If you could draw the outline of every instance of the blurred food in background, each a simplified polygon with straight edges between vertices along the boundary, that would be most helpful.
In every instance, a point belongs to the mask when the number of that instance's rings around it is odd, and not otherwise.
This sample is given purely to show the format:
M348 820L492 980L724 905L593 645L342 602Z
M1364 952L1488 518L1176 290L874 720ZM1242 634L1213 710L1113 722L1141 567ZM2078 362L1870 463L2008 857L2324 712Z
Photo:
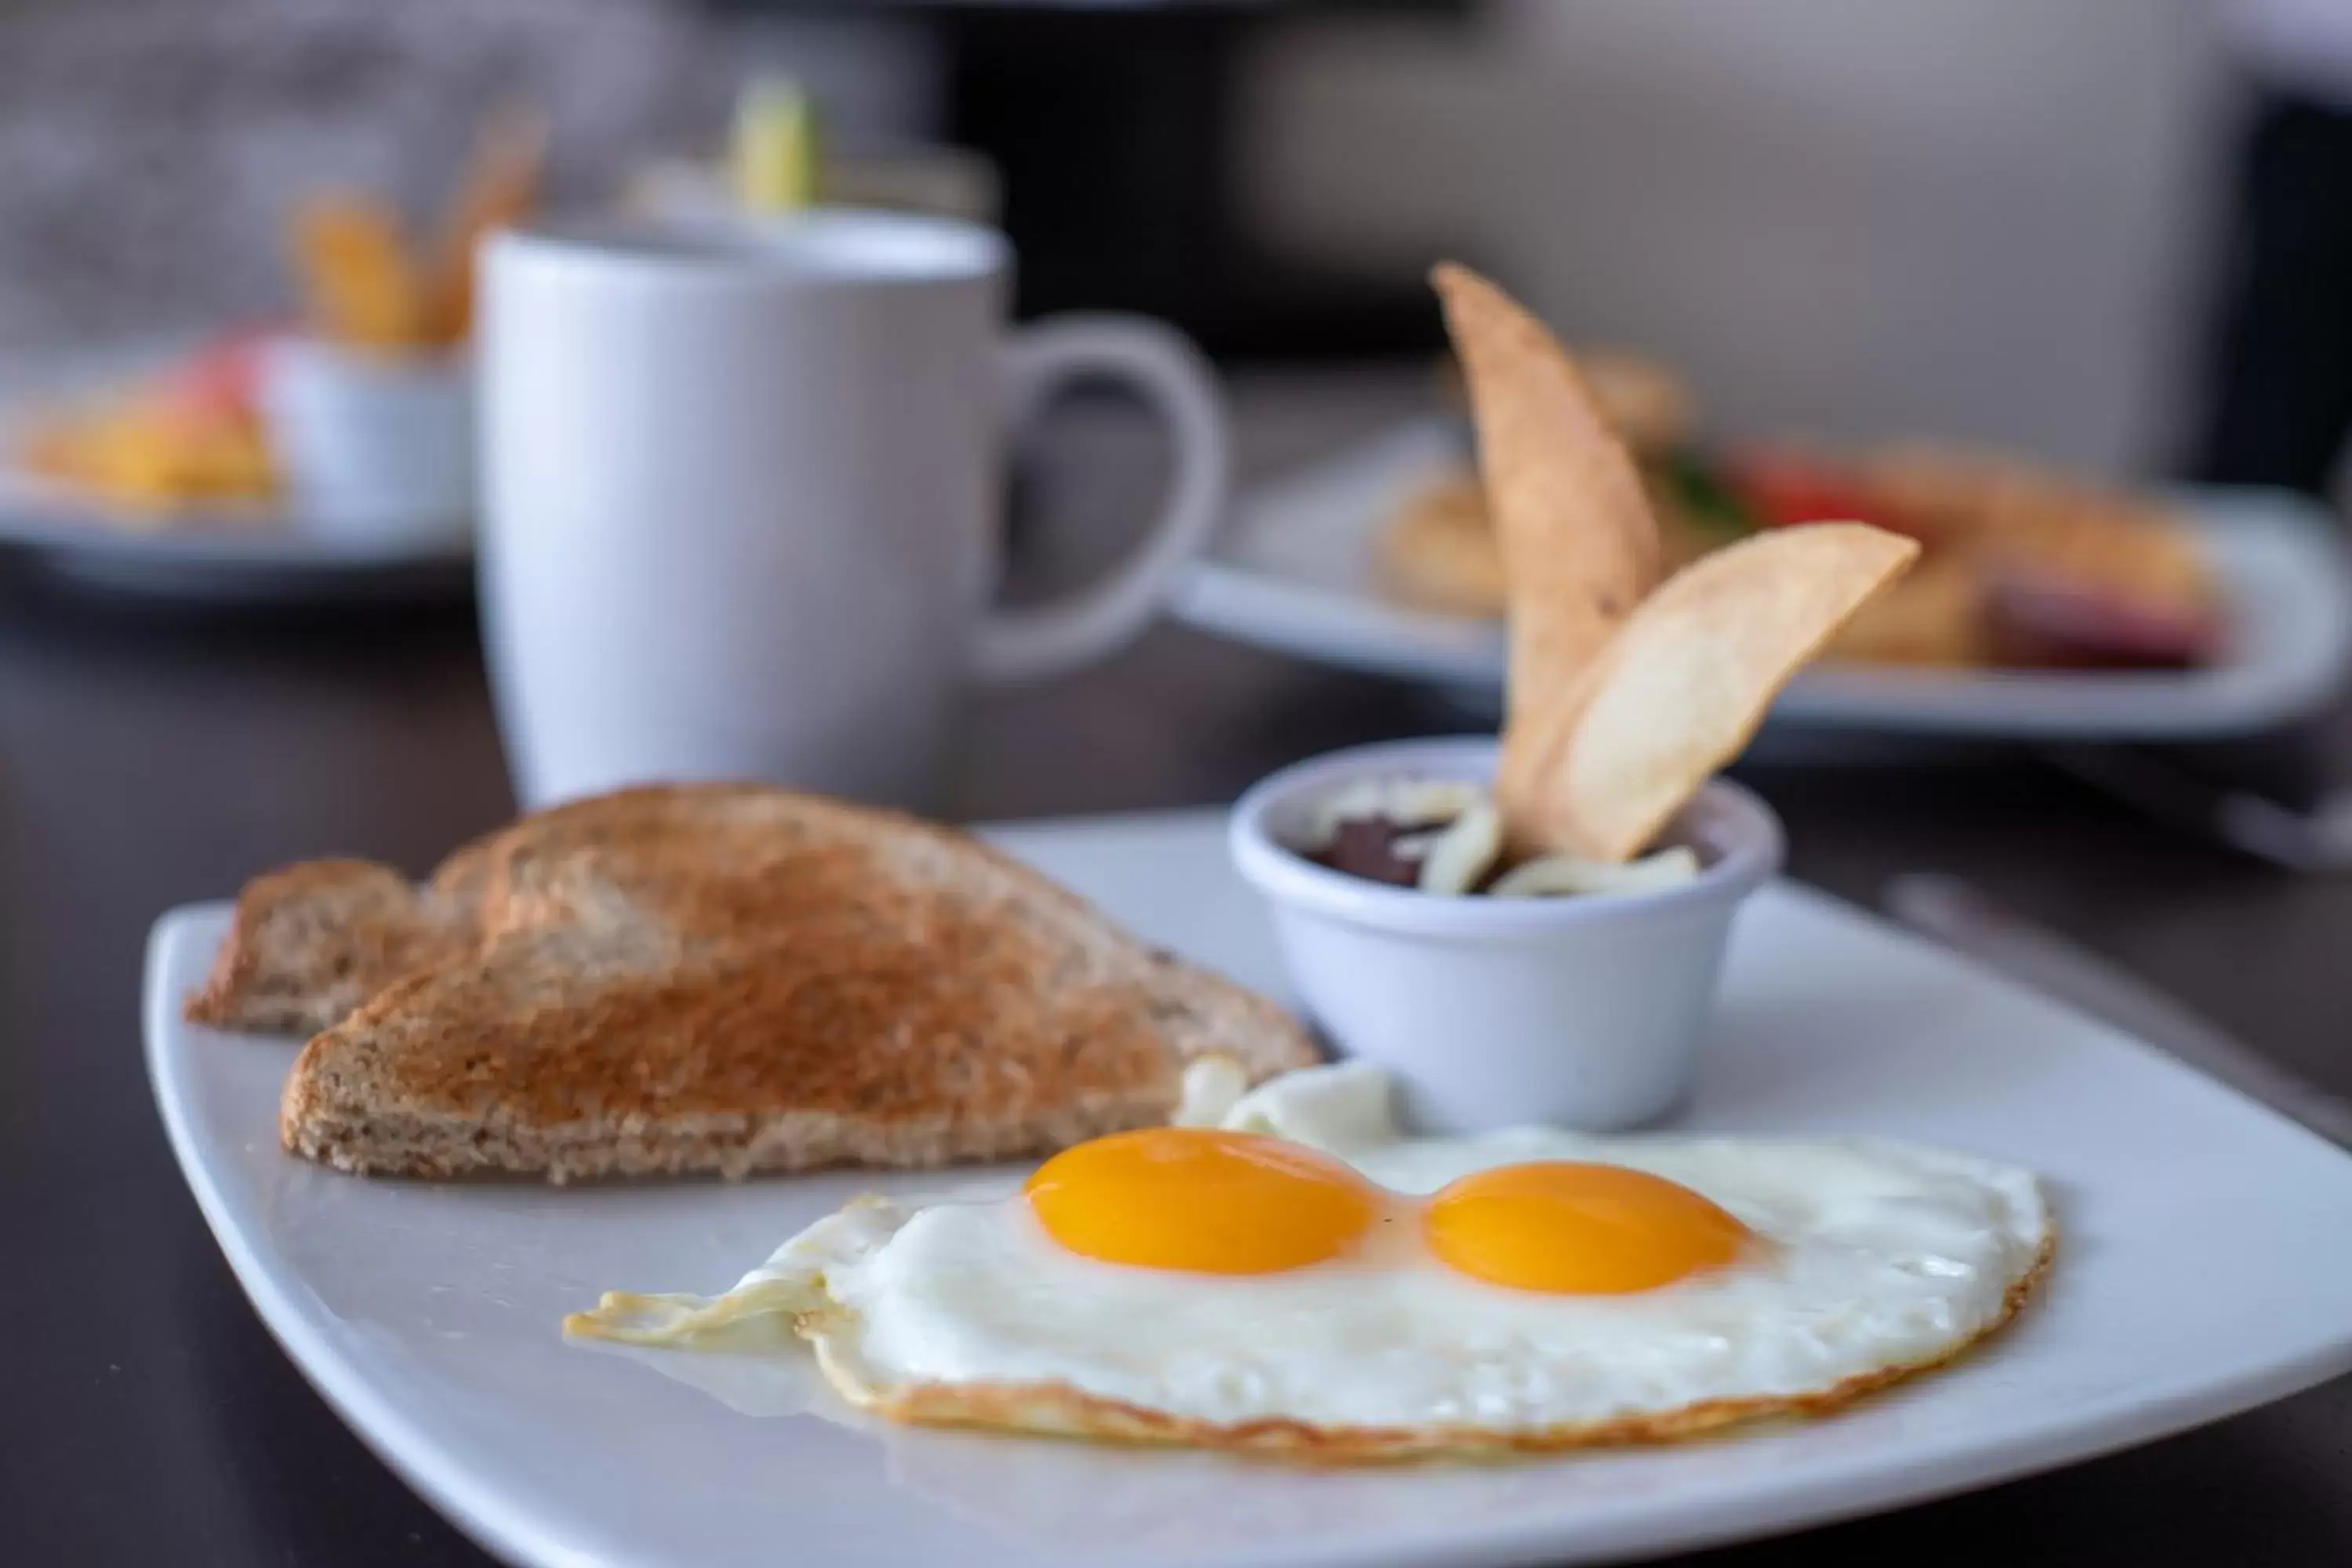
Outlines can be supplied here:
M1832 657L1864 661L1960 668L2188 668L2218 658L2224 637L2214 575L2186 526L2162 500L1990 450L1901 441L1840 453L1793 443L1711 444L1695 434L1692 398L1671 370L1637 355L1591 351L1579 360L1597 399L1643 468L1669 564L1677 565L1756 531L1820 521L1864 521L1918 539L1926 550L1919 565L1866 608L1832 643ZM1503 614L1502 567L1483 491L1468 468L1424 485L1401 505L1381 539L1381 580L1394 598L1411 606L1475 617Z
M545 129L535 113L507 109L486 121L465 173L429 244L419 245L387 203L360 193L342 193L310 198L298 207L293 229L296 271L305 296L306 325L314 335L355 350L403 354L451 350L470 337L474 302L473 253L484 235L523 220L535 205L545 153Z
M906 211L994 226L1001 220L1001 185L993 165L978 153L953 147L909 142L838 145L828 132L815 99L791 78L771 75L752 79L740 93L729 144L723 151L698 158L657 158L640 163L624 180L620 205L643 216L687 217L727 211L782 214L818 205Z
M819 155L814 108L805 92L787 79L767 77L747 84L739 100L731 155L735 198L740 207L748 212L787 212L813 205L817 202Z
M323 191L296 200L286 221L299 307L290 322L232 329L127 384L69 397L26 416L6 456L21 472L93 503L91 515L139 529L193 523L265 526L285 521L279 502L292 499L326 512L446 510L462 505L470 482L469 412L463 357L474 318L473 250L486 234L522 219L536 205L546 143L537 114L506 109L486 119L462 177L429 233L415 234L386 198L359 190Z
M255 385L262 333L241 331L226 335L131 385L27 418L7 456L26 474L106 501L131 525L163 526L182 509L203 504L209 514L230 519L259 515L249 509L274 497L278 481L260 422Z
M279 221L295 297L288 318L217 331L127 376L68 378L68 391L37 391L0 426L0 459L13 492L38 497L47 513L141 532L202 530L458 542L467 530L474 477L471 374L467 353L475 311L473 255L483 235L524 218L542 201L549 152L546 117L511 105L483 119L462 172L430 224L414 224L391 194L353 182L326 183L286 205ZM645 159L575 200L682 218L715 213L789 213L815 204L894 207L990 221L1000 205L993 168L976 154L913 143L844 153L823 132L814 97L788 75L755 74L739 93L727 146L707 159Z

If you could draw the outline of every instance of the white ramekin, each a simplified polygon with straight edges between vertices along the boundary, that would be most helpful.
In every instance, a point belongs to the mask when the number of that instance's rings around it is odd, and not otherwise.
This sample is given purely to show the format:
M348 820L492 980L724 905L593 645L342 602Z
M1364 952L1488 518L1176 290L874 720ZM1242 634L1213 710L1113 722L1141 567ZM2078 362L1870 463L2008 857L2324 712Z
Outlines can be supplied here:
M1424 1131L1456 1133L1538 1121L1591 1131L1643 1125L1673 1110L1689 1091L1734 918L1742 902L1780 868L1784 842L1778 818L1750 793L1721 780L1708 784L1663 838L1699 853L1703 870L1687 883L1635 893L1544 899L1432 896L1330 870L1297 853L1313 806L1352 781L1368 777L1491 780L1497 746L1487 737L1380 743L1331 753L1283 769L1252 787L1233 808L1228 842L1237 869L1267 898L1292 978L1310 1012L1340 1051L1386 1067L1399 1080L1404 1115Z
M273 344L263 363L260 399L273 452L284 471L291 510L303 530L324 538L367 543L457 543L468 537L475 501L475 443L472 374L465 355L375 356L303 336L289 336Z

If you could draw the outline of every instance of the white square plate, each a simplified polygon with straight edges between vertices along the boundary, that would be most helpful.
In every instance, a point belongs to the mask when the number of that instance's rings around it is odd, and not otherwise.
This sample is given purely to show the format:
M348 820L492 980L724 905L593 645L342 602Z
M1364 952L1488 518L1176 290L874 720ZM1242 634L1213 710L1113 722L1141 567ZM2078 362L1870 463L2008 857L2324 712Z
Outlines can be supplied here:
M1191 1454L743 1415L632 1361L566 1346L557 1321L609 1287L719 1290L789 1234L862 1189L940 1186L938 1174L583 1188L358 1181L281 1154L273 1122L289 1043L206 1032L178 1018L226 927L225 905L175 910L156 926L146 976L147 1056L161 1110L189 1184L257 1310L318 1388L388 1463L491 1551L530 1564L962 1563L1304 1564L1594 1561L1740 1538L1896 1505L2059 1465L2239 1411L2352 1367L2352 1157L2168 1060L1815 894L1779 886L1759 896L1737 937L1710 1063L1687 1120L1707 1129L1893 1134L2027 1163L2045 1173L2061 1213L2062 1249L2049 1288L2010 1332L1960 1364L1830 1419L1687 1447L1492 1465L1310 1473ZM1263 912L1226 867L1218 815L1200 813L1006 829L998 839L1149 937L1277 993L1283 983Z
M2212 488L2181 491L2175 500L2213 563L2228 608L2230 648L2214 667L2187 671L1951 670L1830 663L1802 670L1773 706L1776 725L1949 737L2147 741L2225 736L2272 728L2317 710L2342 687L2352 654L2352 566L2334 519L2314 502L2286 491ZM1444 420L1415 421L1243 494L1214 552L1189 570L1171 602L1172 613L1198 628L1311 660L1444 686L1498 712L1506 649L1494 621L1419 611L1395 604L1381 590L1375 553L1382 530L1409 495L1466 462L1466 434Z

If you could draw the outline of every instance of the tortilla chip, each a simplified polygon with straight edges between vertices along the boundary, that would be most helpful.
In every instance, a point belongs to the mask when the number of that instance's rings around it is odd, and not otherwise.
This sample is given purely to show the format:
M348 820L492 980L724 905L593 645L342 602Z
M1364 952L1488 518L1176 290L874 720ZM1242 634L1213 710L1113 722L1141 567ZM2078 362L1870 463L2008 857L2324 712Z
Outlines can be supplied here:
M1483 277L1447 262L1431 274L1467 377L1478 439L1480 464L1510 586L1509 715L1546 703L1592 659L1659 578L1661 547L1640 474L1573 363L1548 330Z
M361 195L333 195L311 198L299 208L292 234L294 258L312 328L321 336L350 347L383 349L409 347L419 342L425 323L425 295L395 214L381 203Z
M1507 669L1506 714L1497 778L1498 795L1523 798L1538 790L1587 670L1660 577L1660 540L1639 469L1570 357L1546 328L1484 278L1447 262L1431 274L1468 381L1484 480L1507 587Z
M1983 563L1962 552L1928 551L1915 568L1863 605L1823 650L1825 659L1951 668L1982 668L1995 661L1990 619L1991 579Z
M1539 737L1545 752L1523 780L1497 779L1497 793L1515 849L1622 861L1641 851L1713 773L1745 747L1781 688L1871 596L1907 567L1920 548L1910 539L1861 523L1823 523L1772 530L1717 551L1675 575L1633 614Z
M463 342L470 335L475 307L474 255L485 236L523 221L537 204L545 153L546 126L539 115L517 108L498 111L486 122L471 154L465 177L442 222L429 287L427 336L441 345Z

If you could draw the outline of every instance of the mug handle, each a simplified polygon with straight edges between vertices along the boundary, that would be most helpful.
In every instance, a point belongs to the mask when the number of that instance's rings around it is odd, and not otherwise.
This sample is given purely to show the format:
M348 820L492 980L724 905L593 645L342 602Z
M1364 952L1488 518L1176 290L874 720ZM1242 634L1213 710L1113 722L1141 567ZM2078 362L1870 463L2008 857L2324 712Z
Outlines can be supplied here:
M987 611L979 627L974 654L975 674L985 683L1022 682L1060 673L1106 656L1136 637L1156 613L1177 573L1206 546L1225 509L1230 480L1229 438L1223 406L1211 365L1186 338L1158 322L1134 316L1072 313L1050 319L1015 333L1003 351L1010 416L1015 430L1032 422L1057 389L1080 376L1104 376L1131 386L1169 426L1173 445L1173 477L1169 494L1146 539L1108 577L1048 605Z

